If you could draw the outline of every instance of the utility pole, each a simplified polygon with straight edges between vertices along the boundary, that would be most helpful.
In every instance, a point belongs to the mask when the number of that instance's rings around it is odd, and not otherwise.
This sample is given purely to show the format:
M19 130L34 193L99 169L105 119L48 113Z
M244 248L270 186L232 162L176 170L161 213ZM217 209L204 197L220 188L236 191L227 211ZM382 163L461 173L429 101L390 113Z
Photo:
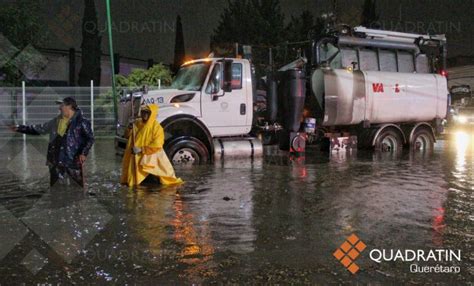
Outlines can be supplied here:
M114 115L115 121L116 123L118 119L117 112L118 114L117 107L117 99L116 88L115 71L114 54L113 45L112 28L111 11L110 4L110 0L106 0L107 22L108 31L109 43L109 51L111 64L112 84L113 103L114 109Z

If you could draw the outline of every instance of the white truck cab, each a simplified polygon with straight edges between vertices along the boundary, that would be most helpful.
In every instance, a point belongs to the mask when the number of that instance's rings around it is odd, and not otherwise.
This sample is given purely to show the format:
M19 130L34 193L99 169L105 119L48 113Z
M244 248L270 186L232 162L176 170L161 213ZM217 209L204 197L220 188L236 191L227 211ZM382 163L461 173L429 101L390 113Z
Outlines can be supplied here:
M160 122L172 116L185 113L193 115L205 125L213 137L242 135L250 132L252 121L252 87L251 66L247 59L232 59L231 66L232 75L230 89L224 90L223 83L224 59L208 58L185 63L179 71L169 90L156 90L144 95L141 104L154 103L160 105L160 112L158 118Z
M242 136L249 146L254 145L259 146L258 142L250 143L253 139L245 138L252 129L253 111L253 101L252 68L250 62L244 59L207 58L187 62L182 65L169 89L155 90L133 96L141 103L135 100L135 105L155 104L159 106L158 120L165 130L166 138L165 148L172 159L175 163L184 161L205 162L213 159L215 154L214 141L218 139L220 145L226 144L237 137L237 141L242 141ZM122 128L128 124L126 119L130 117L131 101L122 100L119 117L119 131L117 135L117 144L125 145ZM223 152L221 147L219 153ZM225 138L223 141L218 138Z

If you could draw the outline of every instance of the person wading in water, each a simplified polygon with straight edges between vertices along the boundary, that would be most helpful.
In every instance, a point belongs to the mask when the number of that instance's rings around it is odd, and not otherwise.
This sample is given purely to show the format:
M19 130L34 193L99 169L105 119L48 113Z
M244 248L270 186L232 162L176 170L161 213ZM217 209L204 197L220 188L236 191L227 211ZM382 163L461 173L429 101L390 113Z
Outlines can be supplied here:
M123 159L122 166L122 170L121 183L132 187L140 184L150 175L159 178L161 184L166 186L184 183L181 179L176 177L174 170L163 148L164 142L164 132L162 127L156 120L159 108L157 105L145 105L140 112L141 118L134 124L133 124L128 132L128 142Z
M15 131L23 134L36 135L49 134L49 141L47 155L47 163L50 173L50 185L53 186L59 181L68 181L69 177L82 188L84 183L83 165L90 150L94 143L94 137L90 122L84 117L74 98L67 97L62 100L55 101L60 107L61 114L47 122L39 125L19 125L11 128Z

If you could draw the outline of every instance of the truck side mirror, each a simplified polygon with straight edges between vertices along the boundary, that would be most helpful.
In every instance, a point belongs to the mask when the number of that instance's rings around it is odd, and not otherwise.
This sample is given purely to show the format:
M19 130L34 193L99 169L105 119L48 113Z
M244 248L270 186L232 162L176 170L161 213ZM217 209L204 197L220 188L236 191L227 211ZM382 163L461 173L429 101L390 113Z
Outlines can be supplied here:
M233 61L231 60L226 60L224 61L223 78L223 84L222 88L224 92L231 92L232 90L232 67Z

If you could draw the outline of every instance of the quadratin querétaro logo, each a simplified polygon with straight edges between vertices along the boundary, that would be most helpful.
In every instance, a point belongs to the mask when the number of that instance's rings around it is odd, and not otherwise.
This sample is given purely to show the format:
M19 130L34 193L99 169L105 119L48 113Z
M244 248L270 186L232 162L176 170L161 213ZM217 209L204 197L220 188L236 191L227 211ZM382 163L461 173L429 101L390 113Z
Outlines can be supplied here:
M461 250L439 249L431 249L427 251L420 249L415 250L411 249L379 249L375 248L369 251L369 258L373 261L377 263L396 261L411 262L408 270L412 273L460 273L460 266L454 265L444 265L439 263L450 263L461 262ZM357 273L360 268L355 262L356 258L362 253L367 246L364 242L362 242L356 234L351 234L332 255L349 271L353 274ZM423 265L424 262L436 262L436 265Z
M353 274L357 273L360 268L354 261L366 247L365 243L360 240L356 234L351 234L346 240L332 255L341 262L343 266Z

